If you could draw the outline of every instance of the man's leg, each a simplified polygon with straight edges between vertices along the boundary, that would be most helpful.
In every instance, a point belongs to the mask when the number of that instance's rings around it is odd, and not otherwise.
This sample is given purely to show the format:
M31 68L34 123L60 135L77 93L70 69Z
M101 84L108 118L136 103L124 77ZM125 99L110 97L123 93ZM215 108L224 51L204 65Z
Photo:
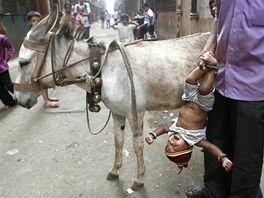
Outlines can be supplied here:
M226 98L221 95L215 90L215 102L213 108L208 115L208 121L206 133L206 139L217 146L226 153L231 160L233 156L232 151L233 151L232 144L232 139L231 134L232 128L230 127L231 105L231 100ZM204 182L206 187L210 193L210 197L223 198L227 198L229 194L230 190L231 174L232 168L230 172L225 172L221 165L215 157L205 150L205 154L204 158L205 162L205 171Z
M150 25L147 31L150 33L148 34L154 35L154 25Z
M143 38L145 33L146 33L147 29L147 24L143 24L137 27L137 39L142 39Z
M263 197L260 188L260 182L262 169L263 159L264 133L264 101L252 102L234 101L232 104L232 123L231 121L233 132L232 130L234 141L234 151L233 158L234 166L232 170L231 188L229 197L232 198L241 197L252 198Z

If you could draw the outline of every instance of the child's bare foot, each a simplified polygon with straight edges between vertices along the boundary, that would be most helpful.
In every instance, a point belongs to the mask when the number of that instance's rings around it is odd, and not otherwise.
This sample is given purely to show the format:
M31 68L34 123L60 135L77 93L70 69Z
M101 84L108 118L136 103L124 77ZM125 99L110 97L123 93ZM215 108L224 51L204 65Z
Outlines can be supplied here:
M51 97L50 99L49 97L49 101L54 102L58 102L59 100L59 99L55 97Z
M47 108L55 108L59 107L59 103L58 102L46 101L44 105L46 109Z

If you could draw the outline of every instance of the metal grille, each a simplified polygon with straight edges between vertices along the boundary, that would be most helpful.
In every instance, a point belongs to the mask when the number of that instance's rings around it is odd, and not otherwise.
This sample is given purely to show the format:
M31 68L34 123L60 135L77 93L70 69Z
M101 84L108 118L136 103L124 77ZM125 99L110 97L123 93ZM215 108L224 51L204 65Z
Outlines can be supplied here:
M151 9L156 10L154 11L167 10L176 10L176 0L149 0L148 2L151 7Z
M27 13L30 10L36 10L36 1L34 0L0 0L0 15L16 15L23 14Z

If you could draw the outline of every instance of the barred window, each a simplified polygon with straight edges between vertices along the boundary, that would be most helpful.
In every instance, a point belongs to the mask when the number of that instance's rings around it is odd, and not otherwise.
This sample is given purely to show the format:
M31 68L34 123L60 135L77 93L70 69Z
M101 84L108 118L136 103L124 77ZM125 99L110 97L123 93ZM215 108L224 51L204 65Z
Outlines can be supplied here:
M36 10L36 0L0 0L0 14L3 15L15 15L24 14L26 13L30 10Z
M161 0L156 0L156 4L157 10L175 10L176 8L176 1L174 0L165 0L167 1Z

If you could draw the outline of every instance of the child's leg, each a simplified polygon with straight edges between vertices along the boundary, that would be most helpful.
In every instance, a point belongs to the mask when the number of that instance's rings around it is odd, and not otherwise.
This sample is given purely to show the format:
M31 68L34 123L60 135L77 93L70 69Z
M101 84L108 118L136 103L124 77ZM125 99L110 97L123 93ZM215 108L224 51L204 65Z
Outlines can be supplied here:
M0 81L0 99L4 105L8 105L12 103L14 100L13 98L8 91Z
M194 69L188 76L185 81L187 84L193 85L197 85L198 83L197 81L202 78L205 74L205 72L203 71L198 67Z
M12 93L14 93L14 89L13 88L14 86L10 77L9 71L7 69L6 71L0 74L0 79L2 80L0 80L6 88L6 89Z

